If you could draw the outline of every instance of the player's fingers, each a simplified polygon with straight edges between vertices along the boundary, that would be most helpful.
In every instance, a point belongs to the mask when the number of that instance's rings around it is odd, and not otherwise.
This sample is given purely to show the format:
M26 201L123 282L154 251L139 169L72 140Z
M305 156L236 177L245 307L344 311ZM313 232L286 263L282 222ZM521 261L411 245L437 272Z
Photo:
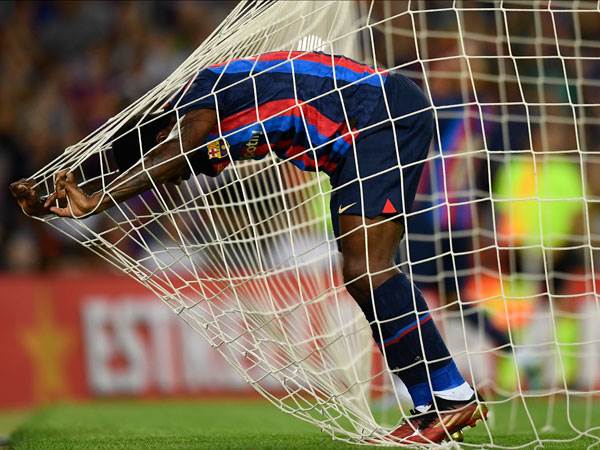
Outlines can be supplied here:
M68 169L64 169L55 173L55 182L57 182L60 180L65 178L69 172L68 173Z
M58 189L48 196L45 202L44 203L44 207L48 207L53 203L57 201L58 201L62 203L67 197L66 191L63 187L63 189Z
M76 181L75 176L73 172L67 172L65 178L66 182L69 183L76 183Z
M21 197L27 194L32 189L33 185L32 181L21 179L11 184L10 187L11 194L16 198Z
M75 183L75 176L73 172L70 172L66 169L57 173L56 184L56 188L59 189L64 189L66 184L69 183Z
M57 190L48 197L44 203L44 207L47 208L54 202L57 200L58 196Z
M65 186L70 205L67 208L71 207L75 210L71 212L70 216L73 217L79 216L85 214L93 209L96 205L91 203L90 199L84 191L72 180L67 182Z
M56 215L60 217L72 217L72 215L69 207L62 208L58 207L50 207L50 211Z
M23 188L22 185L22 180L20 180L10 184L9 189L11 193L14 197L18 197L20 193L21 193Z
M11 191L16 198L21 197L26 193L28 189L26 185L20 184L15 186L11 186Z
M59 190L64 188L64 184L66 180L67 172L66 170L61 170L55 174L55 190Z
M71 188L73 184L72 180L68 178L65 174L57 184L55 192L48 198L45 204L47 206L54 201L58 200L59 202L66 200ZM64 207L64 204L59 205Z
M67 180L67 171L63 170L55 173L55 190L46 200L44 204L46 208L52 203L58 200L64 200L66 197L66 192L65 187Z
M50 205L58 200L59 202L59 206L64 206L64 203L60 202L61 200L65 200L67 196L66 186L68 171L66 168L55 173L54 177L55 185L55 191L48 197L44 203L44 207L46 208L50 207L49 209L50 211L59 216L63 217L70 216L70 212L66 209L68 208L52 206L51 208Z
M75 180L69 180L64 184L64 189L66 193L70 197L73 195L77 196L83 194L83 192L74 181Z

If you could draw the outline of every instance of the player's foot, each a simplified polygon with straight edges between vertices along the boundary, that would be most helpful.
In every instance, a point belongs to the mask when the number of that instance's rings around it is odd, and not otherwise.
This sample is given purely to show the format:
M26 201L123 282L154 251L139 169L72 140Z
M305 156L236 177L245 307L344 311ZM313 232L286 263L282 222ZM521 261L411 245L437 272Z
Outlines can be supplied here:
M487 420L488 408L479 402L483 399L478 395L479 403L474 395L471 399L464 401L447 400L437 397L435 399L439 413L433 409L435 405L431 405L431 409L423 413L412 409L410 417L404 420L402 424L387 437L397 442L409 444L420 444L439 443L448 439L462 441L462 429L468 426L473 427L480 421Z

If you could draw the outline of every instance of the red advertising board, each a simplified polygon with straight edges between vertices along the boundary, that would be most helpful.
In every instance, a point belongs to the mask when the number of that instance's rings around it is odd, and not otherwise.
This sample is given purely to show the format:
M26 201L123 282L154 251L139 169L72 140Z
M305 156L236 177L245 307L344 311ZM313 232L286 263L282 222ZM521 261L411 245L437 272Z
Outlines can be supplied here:
M41 276L0 276L0 407L26 406L59 399L79 399L97 395L174 395L216 392L253 392L217 352L146 289L130 278L113 274L52 274Z
M124 396L254 394L253 390L210 344L145 288L132 279L122 275L95 272L71 274L64 273L16 276L0 276L0 408L30 406L54 400L84 399L96 396ZM560 327L565 317L575 324L573 340L576 358L562 358L571 385L584 387L598 386L600 361L597 356L600 345L600 310L594 297L590 296L589 301L579 302L577 313L570 316L560 313L556 323ZM435 317L462 372L474 376L482 383L500 385L500 372L495 370L494 354L477 329L471 329L458 317L442 319ZM544 342L553 342L539 331L548 321L548 314L541 311L528 322L527 330L540 335ZM315 321L310 329L302 330L302 323L292 324L300 341L309 346L319 345L319 339L307 339L310 333L320 334ZM373 375L381 372L383 364L380 354L373 345L371 370ZM552 369L557 363L557 354L550 345L545 373L560 373ZM373 376L372 395L380 396L385 388L384 377ZM292 290L281 290L277 299L285 307L285 301L297 301L297 295ZM322 315L318 303L304 309L311 314ZM237 362L240 367L248 367L249 362L241 356ZM277 275L279 283L286 282L288 274ZM531 346L541 353L541 347L533 342ZM346 296L343 303L352 305L352 300ZM304 292L309 298L314 292ZM570 371L568 363L577 369Z

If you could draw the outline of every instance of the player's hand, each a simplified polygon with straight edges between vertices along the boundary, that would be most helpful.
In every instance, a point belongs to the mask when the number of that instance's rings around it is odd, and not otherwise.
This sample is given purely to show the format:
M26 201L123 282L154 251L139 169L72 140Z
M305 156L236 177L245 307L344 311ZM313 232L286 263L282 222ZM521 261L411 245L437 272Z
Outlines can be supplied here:
M55 191L49 196L44 205L45 208L49 208L49 211L61 217L66 217L79 218L94 212L99 212L103 209L99 206L102 196L100 192L88 196L77 184L74 174L65 170L57 173L55 177ZM50 206L58 201L58 206Z
M39 216L48 213L48 209L44 207L40 198L39 191L34 181L32 180L21 179L11 184L10 189L11 193L25 214L32 216Z

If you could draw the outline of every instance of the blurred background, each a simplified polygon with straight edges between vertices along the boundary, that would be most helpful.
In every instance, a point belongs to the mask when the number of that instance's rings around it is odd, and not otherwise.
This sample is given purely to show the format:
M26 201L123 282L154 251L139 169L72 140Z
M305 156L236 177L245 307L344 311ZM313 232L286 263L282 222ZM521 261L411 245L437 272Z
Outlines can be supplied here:
M183 61L208 35L237 2L15 2L7 1L0 4L1 79L0 86L0 184L5 186L12 180L29 176L63 151L65 147L77 142L163 79ZM22 216L14 205L7 190L3 190L0 212L0 270L14 273L77 268L98 262L90 253Z
M398 262L405 265L410 251L413 274L433 305L463 301L463 315L497 356L487 369L501 393L515 388L514 358L523 358L530 386L545 387L561 382L584 389L600 386L598 371L597 292L600 173L600 68L599 59L600 26L586 14L556 14L556 25L542 15L511 14L506 31L495 29L496 11L473 11L465 21L466 52L476 55L504 53L509 32L514 52L524 55L557 55L555 32L562 55L592 57L578 62L555 57L547 60L470 59L461 58L455 15L420 15L415 28L424 41L418 53L432 62L410 65L417 58L411 23L393 23L393 44L375 58L386 67L407 64L403 69L424 87L423 73L427 73L429 92L439 111L435 154L455 156L429 163L415 205L422 213L411 218L408 231L410 244ZM4 186L0 207L0 361L7 362L0 385L0 408L30 406L50 401L101 395L137 395L250 392L242 381L205 342L180 323L140 285L116 273L85 248L20 213L6 188L11 181L29 176L162 80L188 56L227 14L237 2L15 2L0 2L0 186ZM509 353L509 342L527 341L535 334L541 347L563 343L568 368L540 371L539 355ZM558 317L557 333L547 337L548 322ZM547 199L539 214L532 195ZM448 323L461 318L455 308L447 314ZM375 14L392 14L378 4ZM384 29L373 38L385 43ZM582 354L589 354L583 366L577 364ZM507 314L504 299L513 299ZM573 346L578 342L592 343L585 348ZM550 304L559 312L548 315ZM447 184L439 184L444 171Z

